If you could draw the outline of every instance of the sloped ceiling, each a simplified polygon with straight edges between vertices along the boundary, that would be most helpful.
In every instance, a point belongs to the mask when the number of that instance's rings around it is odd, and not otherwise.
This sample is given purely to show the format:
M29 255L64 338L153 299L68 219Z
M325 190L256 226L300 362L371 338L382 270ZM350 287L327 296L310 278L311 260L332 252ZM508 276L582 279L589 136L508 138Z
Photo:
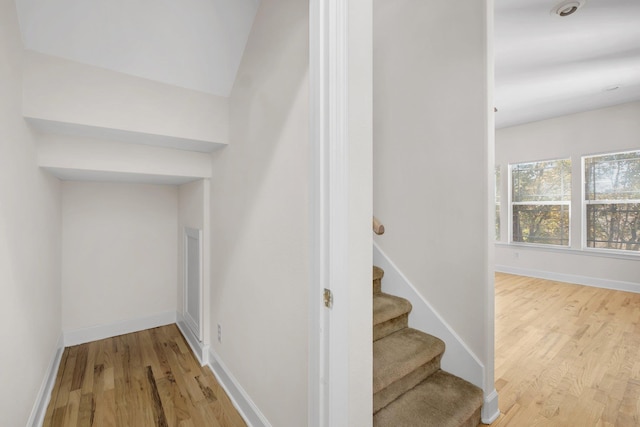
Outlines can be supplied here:
M640 100L640 0L589 0L572 15L561 17L550 12L561 1L537 0L495 0L495 50L496 82L495 103L498 110L496 117L496 127L503 127Z
M260 0L55 0L16 0L23 40L26 48L34 51L185 88L221 96L229 95Z
M23 39L27 49L185 88L222 96L229 95L260 0L55 0L16 0ZM632 101L640 100L640 0L589 0L573 15L560 17L549 12L560 0L495 0L495 7L496 127L504 127Z

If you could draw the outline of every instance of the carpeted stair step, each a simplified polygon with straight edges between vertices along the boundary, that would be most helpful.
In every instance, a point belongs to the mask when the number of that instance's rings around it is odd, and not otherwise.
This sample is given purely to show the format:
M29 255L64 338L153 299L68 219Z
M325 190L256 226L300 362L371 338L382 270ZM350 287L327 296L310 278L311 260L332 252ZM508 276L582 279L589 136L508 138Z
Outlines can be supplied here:
M440 369L440 361L445 348L444 342L437 338L412 328L404 328L374 342L373 347L373 406L374 414L379 410L393 401L406 391L410 390L432 374Z
M408 316L412 308L411 303L406 299L383 293L378 293L373 296L373 342L382 338L408 326Z
M455 376L440 370L412 389L401 396L374 415L373 422L374 427L477 427L480 423L480 414L483 397L481 389Z
M384 271L380 268L376 266L373 266L373 293L376 294L381 292L381 281L384 275Z

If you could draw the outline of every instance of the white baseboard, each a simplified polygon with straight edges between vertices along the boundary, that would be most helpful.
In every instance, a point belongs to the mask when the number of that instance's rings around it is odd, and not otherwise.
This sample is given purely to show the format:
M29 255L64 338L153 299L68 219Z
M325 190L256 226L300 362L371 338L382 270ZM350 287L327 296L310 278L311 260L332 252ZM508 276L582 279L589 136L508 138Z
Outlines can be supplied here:
M38 427L42 426L51 395L54 386L64 349L63 335L60 335L55 349L49 363L43 383L42 383L27 423L27 427Z
M131 319L106 325L100 325L87 328L69 331L64 331L64 346L67 347L125 334L166 325L176 323L176 311L170 311L140 318Z
M202 366L207 365L209 356L209 346L204 344L205 343L200 342L186 322L182 313L178 312L176 316L177 320L177 325L183 336L189 345L192 351Z
M271 427L271 425L265 416L261 412L246 392L240 385L214 351L210 348L209 352L208 365L240 414L249 427Z
M534 269L529 269L500 265L495 265L495 271L505 273L531 277L562 282L587 286L637 293L640 293L640 284L638 283L620 281L576 275L559 273Z
M483 424L491 424L500 416L500 412L498 404L498 392L494 389L487 395L485 395L481 415L481 420Z
M442 339L447 346L441 362L443 369L470 382L483 389L484 377L484 366L478 358L448 323L444 319L422 296L408 279L374 242L373 249L373 257L374 265L378 266L385 271L382 285L384 291L401 297L410 301L413 308L410 315L410 326L428 333Z

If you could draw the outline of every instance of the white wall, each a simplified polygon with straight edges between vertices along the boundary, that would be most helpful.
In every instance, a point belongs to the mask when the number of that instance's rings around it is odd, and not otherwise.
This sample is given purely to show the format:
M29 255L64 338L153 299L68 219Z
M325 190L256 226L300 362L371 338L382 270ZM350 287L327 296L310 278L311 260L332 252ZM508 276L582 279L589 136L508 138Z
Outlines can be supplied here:
M86 182L64 182L62 200L63 233L62 242L62 328L66 332L176 311L178 191L175 186Z
M3 342L0 346L0 412L3 426L25 426L56 349L61 330L60 249L61 233L60 188L59 181L37 168L34 139L21 117L21 98L22 46L18 29L14 1L2 0L0 4L0 229L0 333Z
M210 249L209 238L210 231L209 228L210 213L209 208L210 186L209 180L198 180L178 187L178 248L177 309L179 313L184 313L184 288L185 284L184 261L184 237L185 227L196 229L203 230L203 263L204 261L203 283L206 289L206 296L208 296L209 280ZM204 325L205 329L208 327L208 319L205 319ZM208 314L209 310L205 308L204 313ZM209 337L205 336L207 344Z
M584 284L640 291L640 260L629 256L616 258L607 257L597 253L584 251L581 247L582 220L581 211L581 156L585 155L636 149L640 149L640 101L607 108L496 130L496 163L501 169L501 244L497 244L495 263L498 270ZM547 250L519 245L508 245L508 164L551 159L572 158L571 250L557 249Z
M374 238L381 249L460 337L486 367L492 366L492 331L487 312L487 296L491 287L488 271L489 247L487 231L488 169L493 153L489 153L488 129L487 23L486 2L467 0L457 2L441 1L400 0L391 2L374 0L374 213L386 227L385 235ZM493 379L488 377L484 386L486 392L493 389Z
M213 349L271 424L280 427L307 425L308 267L309 232L308 227L308 113L308 32L308 3L292 0L263 0L259 8L230 100L230 145L221 151L213 154L213 175L211 183L211 341ZM218 323L222 329L222 342L218 343L216 331Z
M24 75L23 112L26 117L87 126L194 140L226 143L228 139L228 106L226 98L164 84L104 69L33 52L27 52L25 56Z

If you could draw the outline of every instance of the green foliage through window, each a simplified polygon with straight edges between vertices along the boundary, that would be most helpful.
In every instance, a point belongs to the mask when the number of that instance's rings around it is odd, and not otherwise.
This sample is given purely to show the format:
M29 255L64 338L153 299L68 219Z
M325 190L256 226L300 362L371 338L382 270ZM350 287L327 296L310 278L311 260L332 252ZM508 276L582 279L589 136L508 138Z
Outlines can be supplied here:
M517 242L569 246L571 184L571 163L569 159L557 160L516 164L511 166L512 200L512 241Z
M585 183L586 225L586 239L587 247L594 248L634 251L640 251L640 151L586 157L584 159Z

